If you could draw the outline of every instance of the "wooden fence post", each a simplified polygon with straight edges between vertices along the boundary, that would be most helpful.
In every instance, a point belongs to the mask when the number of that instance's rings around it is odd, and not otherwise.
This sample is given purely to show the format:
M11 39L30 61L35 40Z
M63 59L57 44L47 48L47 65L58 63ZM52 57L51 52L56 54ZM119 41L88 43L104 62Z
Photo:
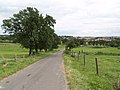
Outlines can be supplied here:
M72 50L70 53L71 57L72 55Z
M74 51L74 57L75 59L75 54L76 54Z
M81 52L83 53L85 51L82 50Z
M79 54L80 56L80 52L79 50Z
M71 55L73 58L74 53L72 49L72 55Z
M97 58L95 58L96 68L96 74L98 75L99 74L98 67L98 62Z
M79 53L77 53L78 55L78 61L79 59Z
M73 50L72 52L72 58L73 56Z
M83 56L84 60L84 67L85 65L85 58L86 60L85 56L85 52L84 54L84 58Z

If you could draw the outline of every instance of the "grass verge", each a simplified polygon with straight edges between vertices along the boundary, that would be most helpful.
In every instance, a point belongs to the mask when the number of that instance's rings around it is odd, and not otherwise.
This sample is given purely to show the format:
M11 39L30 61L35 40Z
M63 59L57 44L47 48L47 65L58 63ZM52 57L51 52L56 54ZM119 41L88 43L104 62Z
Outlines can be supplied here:
M63 54L64 58L64 61L66 73L68 81L69 90L120 90L120 56L118 55L98 55L94 54L94 53L100 52L98 51L100 50L93 49L86 47L87 48L83 47L89 52L92 53L93 50L93 53L93 54L89 54L87 55L86 56L86 64L84 67L84 61L82 53L79 58L77 57L74 58L67 54ZM96 75L95 61L95 57L99 58L98 59L99 71L99 75ZM110 52L115 53L119 51L114 52L111 51L115 48L105 48L108 50L102 50L102 52ZM78 51L84 49L82 48L77 48L73 50L76 51Z
M8 43L6 43L2 44L4 43L0 44L0 80L20 70L24 68L33 63L34 63L39 60L49 56L55 52L56 52L62 49L64 47L60 45L58 49L54 49L53 51L46 52L42 52L39 54L31 56L28 56L28 50L23 48L18 44Z

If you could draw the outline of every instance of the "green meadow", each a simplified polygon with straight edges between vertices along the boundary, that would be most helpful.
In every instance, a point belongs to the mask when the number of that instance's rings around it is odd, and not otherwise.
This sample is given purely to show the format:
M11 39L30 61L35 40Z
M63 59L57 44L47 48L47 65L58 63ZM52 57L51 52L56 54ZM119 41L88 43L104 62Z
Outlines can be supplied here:
M28 56L28 49L26 49L22 47L21 46L20 44L10 43L0 43L0 80L20 70L37 61L48 56L57 51L61 49L62 48L63 48L62 44L61 47L60 45L58 49L54 49L53 51L43 52L38 53L40 54Z
M65 61L64 60L66 73L67 74L68 84L69 90L120 90L120 49L114 48L105 48L87 47L78 47L80 48L76 48L72 49L72 52L80 52L79 58L77 54L76 55L75 57L71 57L71 55L69 54L63 54ZM96 67L95 58L99 59L98 60L98 76L96 73ZM84 52L85 54L85 66L84 63Z

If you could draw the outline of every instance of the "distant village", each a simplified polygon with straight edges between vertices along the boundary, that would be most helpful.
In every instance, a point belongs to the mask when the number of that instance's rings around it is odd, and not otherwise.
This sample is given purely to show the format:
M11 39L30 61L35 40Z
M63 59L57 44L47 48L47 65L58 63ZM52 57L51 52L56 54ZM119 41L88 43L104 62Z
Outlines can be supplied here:
M111 41L115 38L111 37L78 37L76 38L81 39L87 41Z
M69 39L74 38L87 41L111 41L115 39L116 38L120 38L120 37L115 36L117 37L80 37L68 36L60 36L65 39Z

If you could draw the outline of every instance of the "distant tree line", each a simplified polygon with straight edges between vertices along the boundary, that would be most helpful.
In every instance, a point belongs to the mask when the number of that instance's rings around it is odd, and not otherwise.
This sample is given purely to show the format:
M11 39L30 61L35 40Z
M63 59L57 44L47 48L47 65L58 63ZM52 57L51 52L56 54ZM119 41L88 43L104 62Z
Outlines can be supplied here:
M9 43L13 42L13 37L9 35L0 35L0 43Z
M8 35L0 35L0 40L13 40L14 38L12 36Z
M71 50L73 48L81 46L87 46L100 47L120 47L120 38L118 37L119 38L114 38L110 41L100 40L94 41L96 40L88 40L90 41L83 39L79 39L79 37L67 36L62 36L60 37L63 44L64 43L66 45L66 49Z
M28 7L27 8L19 11L19 13L12 15L14 16L9 18L11 19L7 19L3 20L3 23L2 28L5 32L6 34L6 32L13 36L14 37L14 41L20 43L23 47L28 48L29 48L29 54L30 56L32 52L34 49L37 54L39 49L41 51L43 48L46 51L51 50L58 47L59 42L60 44L60 39L54 31L54 24L56 24L56 21L52 16L48 15L44 16L41 14L39 14L39 12L36 8Z
M114 38L113 40L109 41L102 40L94 41L88 41L88 45L98 46L102 46L115 47L120 47L120 38Z
M79 39L75 37L71 36L60 36L60 38L62 42L62 43L66 45L65 47L67 50L71 50L71 49L82 45L86 45L86 43L84 39Z
M109 45L112 47L119 47L120 49L120 37L116 38L113 38L115 39L111 41Z
M111 41L97 40L99 41L88 41L88 45L99 46L109 46Z

